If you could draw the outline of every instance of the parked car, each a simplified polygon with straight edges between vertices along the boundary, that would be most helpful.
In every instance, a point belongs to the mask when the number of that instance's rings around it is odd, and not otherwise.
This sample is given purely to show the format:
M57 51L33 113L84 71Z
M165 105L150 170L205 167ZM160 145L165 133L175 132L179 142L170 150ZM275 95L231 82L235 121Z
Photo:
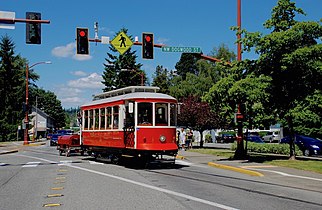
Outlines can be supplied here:
M250 135L246 137L245 140L250 142L259 143L264 143L264 141L258 136Z
M278 131L270 131L264 136L263 137L264 142L268 142L270 143L275 142L279 142L281 138L280 137L280 132Z
M321 140L306 136L300 135L295 135L295 139L294 142L300 149L303 153L304 156L321 155L322 153L322 142ZM282 138L280 143L289 143L290 141L290 136L289 136Z
M233 134L229 134L225 133L227 134L222 134L220 139L222 143L233 143L236 139L236 138Z

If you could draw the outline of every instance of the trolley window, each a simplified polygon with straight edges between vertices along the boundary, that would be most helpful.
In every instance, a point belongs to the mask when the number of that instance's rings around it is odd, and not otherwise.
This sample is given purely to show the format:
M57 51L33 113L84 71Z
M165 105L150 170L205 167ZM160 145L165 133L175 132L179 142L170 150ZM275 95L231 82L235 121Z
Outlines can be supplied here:
M155 120L156 126L167 126L168 124L168 104L166 103L156 103L155 106Z
M107 128L110 129L112 128L112 116L111 107L107 107L106 110L107 125Z
M105 108L101 108L100 111L100 127L101 131L103 129L105 129L105 123L106 125L105 118Z
M170 125L172 126L176 126L177 124L177 108L176 104L170 104Z
M89 125L88 122L89 124L88 118L88 116L89 118L88 113L89 115L88 110L84 110L84 130L87 130Z
M95 119L94 129L99 129L99 120L100 118L99 113L99 109L95 109L94 112L94 121Z
M94 123L93 119L94 121L93 117L94 119L93 111L95 110L89 110L89 129L91 129L91 131L94 127L94 126L93 122Z
M118 129L119 125L119 108L118 106L114 106L113 109L113 127L114 129Z
M152 103L138 103L138 125L152 125Z

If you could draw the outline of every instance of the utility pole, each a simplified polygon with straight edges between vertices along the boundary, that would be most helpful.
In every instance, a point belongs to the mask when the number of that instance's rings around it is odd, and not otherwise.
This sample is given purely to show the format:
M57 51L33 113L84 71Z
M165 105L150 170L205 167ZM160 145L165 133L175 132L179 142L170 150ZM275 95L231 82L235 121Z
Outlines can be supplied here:
M236 117L237 129L237 148L235 152L234 158L237 159L244 158L245 154L243 142L243 122L244 116L242 112L241 114L241 102L239 102L237 109ZM238 29L237 36L237 61L241 61L242 60L241 49L241 43L239 42L241 38L241 0L237 0L237 25Z

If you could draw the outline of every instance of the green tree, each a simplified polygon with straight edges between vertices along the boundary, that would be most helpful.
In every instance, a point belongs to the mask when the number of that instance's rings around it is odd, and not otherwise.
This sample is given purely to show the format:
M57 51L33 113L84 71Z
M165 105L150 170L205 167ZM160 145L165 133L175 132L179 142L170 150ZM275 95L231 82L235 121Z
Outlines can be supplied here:
M322 44L316 41L322 37L322 27L320 22L306 21L308 22L300 22L295 20L295 14L304 14L303 10L295 6L295 3L288 0L279 0L277 6L273 7L271 19L265 22L264 27L273 31L269 34L263 36L260 32L254 33L244 32L245 35L242 41L245 50L250 50L255 47L255 52L259 54L258 60L247 60L243 62L247 64L246 69L252 69L256 76L264 75L272 78L271 87L269 93L269 99L265 105L266 109L270 109L277 116L283 119L287 119L287 125L293 138L290 142L290 158L295 159L294 132L294 112L291 111L302 101L304 100L315 91L321 89L322 74L321 65Z
M197 54L189 53L182 53L180 60L176 63L175 67L176 69L176 73L184 79L186 78L187 73L191 73L195 75L198 75L199 72L197 66L197 61L199 60L199 56L195 55Z
M0 57L1 61L0 68L0 106L2 107L0 111L0 140L2 141L15 139L18 125L22 125L24 115L22 107L25 100L25 68L27 61L19 55L15 55L15 51L14 50L15 46L12 40L7 36L2 36L0 46ZM35 78L35 76L31 71L30 78Z
M141 71L142 64L136 62L137 57L136 55L136 51L132 51L131 48L122 55L114 55L119 52L111 45L109 48L112 53L107 52L107 58L105 58L106 63L104 63L103 79L102 83L105 85L104 92L124 87L128 86L132 86L141 85L142 80L143 78L143 84L147 83L146 73L142 69ZM127 33L128 29L122 28L117 34L121 32ZM132 35L128 37L133 41Z
M36 106L36 96L37 98L37 107L41 109L48 115L53 118L55 127L57 128L61 128L65 127L66 123L66 118L64 110L61 104L61 101L57 99L57 97L53 92L44 90L36 87L31 87L30 90L30 97L29 101L32 106Z
M164 67L158 65L156 68L156 70L153 76L152 86L156 86L160 88L160 90L159 92L167 94L169 94L169 90L170 82L172 75L171 76L172 72L171 71L169 72L166 68L162 68Z

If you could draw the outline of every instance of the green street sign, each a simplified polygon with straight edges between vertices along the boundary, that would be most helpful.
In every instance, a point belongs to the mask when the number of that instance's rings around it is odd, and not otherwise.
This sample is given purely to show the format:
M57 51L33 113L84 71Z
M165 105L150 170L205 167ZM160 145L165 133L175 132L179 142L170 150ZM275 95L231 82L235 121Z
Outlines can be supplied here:
M179 47L167 46L163 46L162 48L162 52L171 52L188 53L201 53L201 48L199 47Z

